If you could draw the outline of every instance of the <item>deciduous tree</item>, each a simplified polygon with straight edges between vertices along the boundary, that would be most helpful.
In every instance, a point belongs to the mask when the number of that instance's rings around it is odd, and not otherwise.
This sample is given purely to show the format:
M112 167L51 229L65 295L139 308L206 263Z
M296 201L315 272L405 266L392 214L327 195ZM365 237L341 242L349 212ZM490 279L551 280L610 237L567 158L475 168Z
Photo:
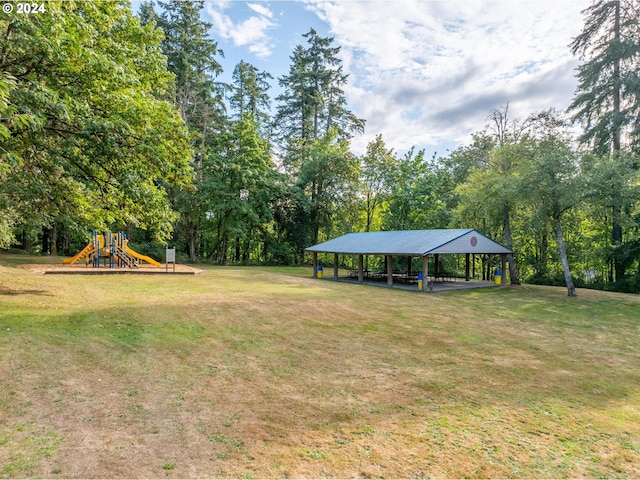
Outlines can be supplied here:
M223 72L217 57L222 54L216 42L209 37L210 24L202 20L200 14L204 7L203 0L187 0L178 2L158 2L159 12L155 12L153 3L143 4L140 14L143 20L157 26L165 34L161 42L162 52L167 57L167 67L174 75L172 99L184 122L189 128L194 153L190 163L196 174L194 180L196 191L176 191L173 195L173 205L180 213L178 224L180 238L184 239L187 254L192 262L197 261L202 252L202 240L207 198L203 198L200 187L203 180L203 165L217 136L226 130L226 111L223 101L224 87L215 79Z
M396 164L393 149L388 149L380 134L375 139L368 144L366 152L361 158L360 179L365 215L365 226L364 231L369 232L386 197L391 191L394 181Z
M523 196L522 203L529 204L531 208L539 217L551 219L556 235L556 241L568 296L573 297L577 296L573 282L567 254L563 229L563 218L568 210L577 206L583 197L584 193L583 178L580 173L577 155L572 150L569 144L569 139L562 134L562 121L549 112L548 129L538 135L527 145L531 153L527 162L518 163L519 180L522 184L521 192Z
M11 191L11 196L25 228L37 228L61 224L87 230L132 222L162 239L169 234L175 217L170 207L166 192L168 186L179 188L190 182L190 170L186 161L190 153L186 130L171 104L162 99L170 86L170 77L159 49L160 34L151 27L142 27L126 2L101 2L47 1L46 12L35 15L3 16L0 20L0 70L15 77L15 87L10 91L9 102L32 121L18 129L13 121L9 136L3 143L19 162L7 172L3 189Z

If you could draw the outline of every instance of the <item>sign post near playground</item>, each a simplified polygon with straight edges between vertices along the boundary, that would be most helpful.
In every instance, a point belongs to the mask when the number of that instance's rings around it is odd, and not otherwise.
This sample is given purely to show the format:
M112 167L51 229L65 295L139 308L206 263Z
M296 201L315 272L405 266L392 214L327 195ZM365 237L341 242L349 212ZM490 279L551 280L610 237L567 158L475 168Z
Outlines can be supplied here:
M173 272L175 272L175 248L171 248L171 249L167 247L166 250L166 262L165 264L167 273L168 271L168 267L169 263L172 263L173 267Z

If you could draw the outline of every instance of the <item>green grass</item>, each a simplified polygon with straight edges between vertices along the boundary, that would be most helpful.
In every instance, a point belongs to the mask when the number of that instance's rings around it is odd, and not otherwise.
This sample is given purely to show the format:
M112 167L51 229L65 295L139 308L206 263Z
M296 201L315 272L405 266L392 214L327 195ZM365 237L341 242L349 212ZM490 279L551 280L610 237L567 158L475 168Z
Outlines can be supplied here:
M9 477L18 476L35 468L45 458L50 458L64 438L61 435L46 427L42 428L33 422L25 423L17 422L8 427L0 427L0 452L5 452L9 454L1 456L0 475Z
M640 476L640 296L581 290L577 299L569 299L562 288L528 286L465 291L431 295L312 279L308 268L218 267L197 276L39 276L15 267L26 258L0 257L0 367L0 477L50 477L61 472L67 478L92 477L314 477L533 477L540 478L579 477L636 478Z
M14 254L0 253L0 263L1 265L13 267L28 264L60 264L64 257L44 255L38 256L23 254Z

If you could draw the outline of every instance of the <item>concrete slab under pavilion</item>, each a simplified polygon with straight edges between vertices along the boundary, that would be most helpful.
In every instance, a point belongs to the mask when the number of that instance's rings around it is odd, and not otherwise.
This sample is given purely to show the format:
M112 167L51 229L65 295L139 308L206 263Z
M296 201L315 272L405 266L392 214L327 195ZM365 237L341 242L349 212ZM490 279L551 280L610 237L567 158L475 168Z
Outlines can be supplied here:
M433 293L437 293L464 290L498 287L493 281L473 279L467 280L458 278L456 281L436 282L429 282L426 286L426 291ZM346 276L339 276L337 281L347 283L364 285L376 287L391 288L407 291L419 292L418 284L393 283L392 285L388 285L386 281L382 282L370 280L366 280L359 282L357 278L353 278ZM332 281L333 277L327 280Z
M386 281L386 286L393 286L397 284L405 284L421 291L437 291L439 281L454 284L450 275L438 271L439 267L438 256L446 254L465 254L465 277L459 280L471 286L470 263L471 255L499 255L501 259L501 284L506 284L506 256L512 253L509 249L490 239L473 229L441 229L437 230L421 230L351 233L305 249L313 254L313 276L318 278L318 253L333 253L333 280L339 280L339 255L350 255L358 257L358 269L350 271L349 280L364 284ZM370 272L364 269L364 259L369 256L383 256L385 267L384 271ZM407 271L402 273L393 271L393 257L407 257ZM420 272L411 271L413 257L422 257L422 268ZM435 259L433 271L429 272L429 259L432 255Z

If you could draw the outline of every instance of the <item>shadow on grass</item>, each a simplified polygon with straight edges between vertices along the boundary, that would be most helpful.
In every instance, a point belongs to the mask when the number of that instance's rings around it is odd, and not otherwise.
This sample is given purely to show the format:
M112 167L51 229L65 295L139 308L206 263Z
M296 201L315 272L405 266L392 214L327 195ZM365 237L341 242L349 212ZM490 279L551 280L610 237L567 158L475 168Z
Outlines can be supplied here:
M317 308L310 307L308 316L285 304L278 304L278 318L264 305L249 306L243 301L230 299L219 303L186 303L175 309L168 305L138 307L90 309L68 315L22 316L3 316L2 321L9 329L0 331L0 338L11 341L11 335L25 333L29 341L40 343L44 352L51 342L71 352L90 346L95 349L144 357L157 350L158 361L180 349L198 351L203 354L201 365L231 364L240 381L262 378L266 389L271 382L290 383L291 391L316 392L334 388L342 396L355 398L363 393L394 388L410 394L403 400L409 403L426 396L437 403L446 398L485 403L501 402L529 403L547 397L590 405L601 405L626 398L635 393L640 382L640 364L636 356L632 331L635 326L617 322L579 323L576 327L562 319L542 324L532 324L523 318L492 322L500 328L494 331L487 323L439 321L422 318L372 321L367 314L349 320L325 307L325 315L318 319ZM38 290L0 291L0 295L51 294ZM341 383L345 376L354 379L353 391ZM184 368L196 372L201 367L188 360ZM380 379L380 384L368 384L372 378Z
M27 289L17 290L2 288L0 288L0 296L7 296L30 295L53 296L50 292L43 290Z

